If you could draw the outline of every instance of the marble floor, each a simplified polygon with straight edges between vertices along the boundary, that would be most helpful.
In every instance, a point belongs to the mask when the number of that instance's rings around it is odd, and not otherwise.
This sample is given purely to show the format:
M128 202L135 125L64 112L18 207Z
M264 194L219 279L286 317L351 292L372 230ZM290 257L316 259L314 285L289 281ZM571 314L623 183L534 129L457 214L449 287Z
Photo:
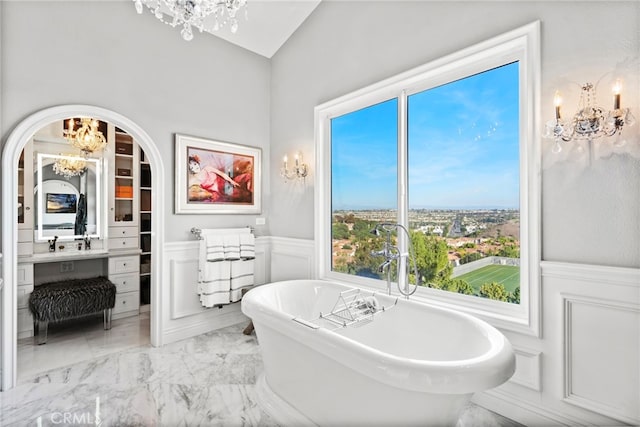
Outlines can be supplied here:
M157 348L151 347L141 333L139 343L134 345L134 338L124 336L137 324L142 332L148 325L148 317L143 316L135 321L124 322L103 333L102 340L94 330L81 333L66 332L55 337L51 336L47 345L60 343L50 356L51 366L64 364L36 373L37 360L44 364L48 358L37 348L25 351L21 346L20 354L32 358L29 362L19 362L26 366L31 362L32 370L20 373L18 387L0 394L0 426L52 425L97 425L96 413L103 426L277 426L274 420L261 410L256 400L255 381L263 366L256 337L242 335L246 322ZM517 423L474 405L469 405L458 423L458 427L518 427ZM81 353L88 358L79 361L76 353Z

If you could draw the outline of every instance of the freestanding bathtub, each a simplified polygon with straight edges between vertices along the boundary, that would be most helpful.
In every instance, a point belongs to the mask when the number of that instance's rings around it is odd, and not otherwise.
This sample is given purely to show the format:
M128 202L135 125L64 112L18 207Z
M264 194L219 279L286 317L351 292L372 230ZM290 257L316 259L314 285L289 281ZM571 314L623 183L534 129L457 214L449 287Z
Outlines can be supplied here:
M515 359L510 343L501 333L485 322L466 314L327 281L313 280L293 280L264 285L247 292L242 301L242 311L253 320L263 359L264 371L258 381L258 399L261 405L276 421L286 425L354 426L453 426L473 393L495 387L507 381L515 371ZM343 307L346 296L355 292L360 295ZM341 321L345 318L360 320L356 322Z

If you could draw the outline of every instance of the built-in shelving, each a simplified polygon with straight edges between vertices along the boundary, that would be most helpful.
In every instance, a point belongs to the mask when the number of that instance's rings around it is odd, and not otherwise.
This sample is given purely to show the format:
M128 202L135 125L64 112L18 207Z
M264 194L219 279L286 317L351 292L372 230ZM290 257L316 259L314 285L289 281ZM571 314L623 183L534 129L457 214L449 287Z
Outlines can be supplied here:
M150 302L151 268L151 248L152 236L151 232L152 210L151 204L152 196L152 189L151 170L150 165L146 158L144 151L140 148L139 153L139 174L140 178L139 185L139 197L140 203L139 207L140 245L141 250L140 261L140 299L141 311L144 311Z

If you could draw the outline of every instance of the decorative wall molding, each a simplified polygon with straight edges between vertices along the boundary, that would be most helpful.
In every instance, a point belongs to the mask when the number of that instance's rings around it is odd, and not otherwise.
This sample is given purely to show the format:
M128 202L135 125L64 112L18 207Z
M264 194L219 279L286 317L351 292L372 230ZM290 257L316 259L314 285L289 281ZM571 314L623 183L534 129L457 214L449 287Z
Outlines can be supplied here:
M270 237L270 282L294 279L311 279L315 277L315 252L314 241L310 240L278 237Z
M591 282L633 287L640 289L640 268L635 268L617 267L593 265L566 263L544 261L540 263L543 277L551 277L563 279L579 280L585 282Z
M513 348L516 358L516 371L510 382L523 386L535 391L541 391L541 358L542 352L537 350L533 350L515 346Z
M165 263L163 270L161 290L165 303L163 307L163 326L162 335L164 344L212 331L246 320L241 311L241 305L237 303L226 305L221 308L206 308L201 305L197 293L199 241L193 241L173 242L165 244ZM256 284L264 284L268 279L268 251L270 243L270 238L256 238L255 249L256 254L254 274Z
M564 393L563 400L567 403L635 425L640 424L640 412L638 408L640 400L640 366L640 306L637 302L619 301L602 298L598 299L567 294L562 296L564 303ZM632 344L635 335L636 346ZM630 348L624 348L631 343Z

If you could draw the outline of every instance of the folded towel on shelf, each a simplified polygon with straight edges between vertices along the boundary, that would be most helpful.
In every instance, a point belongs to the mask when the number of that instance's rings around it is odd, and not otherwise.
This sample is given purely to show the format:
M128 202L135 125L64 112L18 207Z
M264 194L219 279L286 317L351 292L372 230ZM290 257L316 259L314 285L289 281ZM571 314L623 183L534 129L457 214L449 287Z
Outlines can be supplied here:
M239 235L240 255L240 259L251 259L255 258L255 236L251 233L248 233Z
M240 259L240 240L238 234L229 234L223 236L224 246L224 258L228 260L235 260Z

